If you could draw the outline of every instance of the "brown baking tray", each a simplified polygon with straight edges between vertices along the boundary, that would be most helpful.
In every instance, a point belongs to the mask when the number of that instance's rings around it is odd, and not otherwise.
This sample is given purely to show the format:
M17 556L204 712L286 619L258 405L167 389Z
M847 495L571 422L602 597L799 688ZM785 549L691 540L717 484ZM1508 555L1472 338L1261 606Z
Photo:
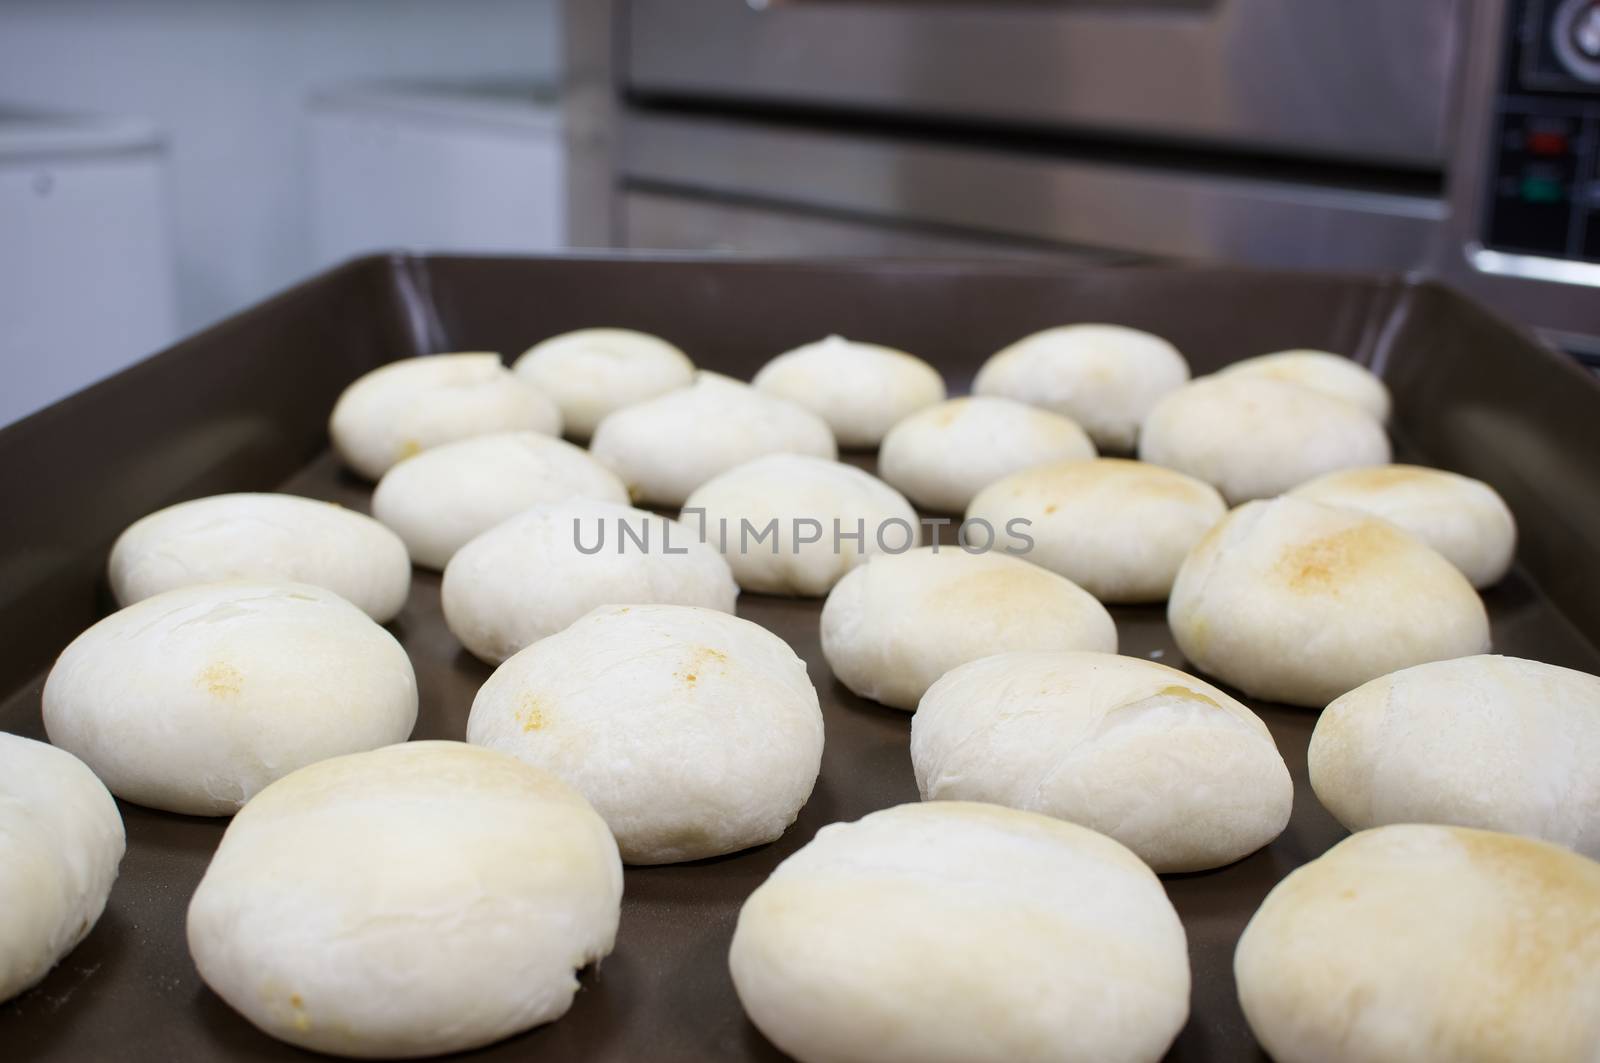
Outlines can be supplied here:
M1515 509L1522 531L1516 570L1487 596L1496 650L1600 673L1600 385L1584 371L1445 288L1395 278L1204 269L1053 270L1042 266L934 262L761 262L681 257L441 258L365 258L319 277L0 433L0 729L43 738L38 702L46 669L69 640L111 608L103 564L114 535L137 517L178 500L224 491L281 489L366 509L370 492L328 455L324 424L339 390L363 372L395 357L465 348L516 353L544 336L589 324L629 326L665 335L705 367L747 377L770 356L831 331L893 345L927 357L961 392L985 356L1028 331L1077 320L1117 321L1169 336L1202 374L1243 356L1299 345L1343 351L1381 372L1395 393L1398 454L1489 480ZM820 826L916 798L907 745L910 716L856 698L833 680L818 646L819 602L742 595L739 613L776 631L807 661L826 715L826 747L820 779L799 820L779 842L722 859L628 871L618 945L561 1020L471 1055L496 1060L727 1060L781 1058L741 1014L724 961L739 904ZM184 910L226 823L121 805L130 845L104 916L87 940L37 987L0 1007L0 1056L8 1060L265 1060L306 1056L254 1030L201 984L184 946ZM1231 960L1238 934L1267 891L1289 870L1324 851L1344 833L1318 805L1306 781L1305 752L1315 713L1251 701L1271 727L1293 774L1297 794L1288 830L1268 848L1222 870L1164 878L1187 930L1194 976L1191 1017L1169 1056L1186 1061L1260 1058L1235 999ZM437 574L417 572L409 604L392 626L415 662L422 707L415 738L462 738L472 697L490 670L458 647L441 622ZM1158 608L1115 608L1123 652L1185 667Z

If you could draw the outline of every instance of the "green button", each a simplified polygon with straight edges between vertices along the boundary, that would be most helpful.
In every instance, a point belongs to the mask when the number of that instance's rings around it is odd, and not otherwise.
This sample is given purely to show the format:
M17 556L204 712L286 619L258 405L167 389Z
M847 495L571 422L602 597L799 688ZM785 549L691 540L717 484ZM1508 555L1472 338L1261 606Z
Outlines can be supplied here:
M1558 179L1546 177L1523 177L1520 194L1525 201L1533 203L1553 203L1562 201L1565 197L1563 185Z

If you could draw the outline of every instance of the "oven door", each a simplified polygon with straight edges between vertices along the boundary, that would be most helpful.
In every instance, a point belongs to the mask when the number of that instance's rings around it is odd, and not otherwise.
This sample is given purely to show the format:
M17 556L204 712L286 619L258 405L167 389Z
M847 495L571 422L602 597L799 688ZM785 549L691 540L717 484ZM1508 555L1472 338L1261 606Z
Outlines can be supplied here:
M637 97L670 97L923 117L933 120L1110 133L1120 137L1208 143L1220 147L1437 170L1445 157L1451 88L1466 17L1464 0L834 0L628 0L622 54L626 86Z

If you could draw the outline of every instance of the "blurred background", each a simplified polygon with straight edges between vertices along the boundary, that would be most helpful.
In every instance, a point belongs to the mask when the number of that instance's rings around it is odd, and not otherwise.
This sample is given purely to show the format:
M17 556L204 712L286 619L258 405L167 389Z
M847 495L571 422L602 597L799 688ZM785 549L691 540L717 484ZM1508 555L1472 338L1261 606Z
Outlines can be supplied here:
M377 249L522 253L606 247L791 255L1020 256L1071 265L1188 262L1428 274L1466 291L1580 359L1600 357L1600 0L256 0L0 0L0 424L16 419L333 263Z

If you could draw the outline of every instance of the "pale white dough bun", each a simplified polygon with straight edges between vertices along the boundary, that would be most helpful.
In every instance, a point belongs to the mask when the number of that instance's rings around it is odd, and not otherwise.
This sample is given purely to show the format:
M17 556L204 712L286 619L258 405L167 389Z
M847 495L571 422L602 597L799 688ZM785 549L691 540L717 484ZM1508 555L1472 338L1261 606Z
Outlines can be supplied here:
M1159 873L1205 870L1236 861L1273 841L1287 825L1294 795L1288 769L1264 723L1248 708L1216 687L1176 670L1148 660L1093 652L1016 652L983 658L950 671L929 689L912 719L911 756L922 799L983 801L1054 816L1101 832L1122 843Z
M752 893L740 912L728 960L736 991L751 1021L781 1050L803 1063L1009 1063L1016 1060L1151 1063L1161 1058L1187 1019L1191 978L1184 930L1156 875L1123 846L1089 830L1051 818L985 804L939 802L899 806L824 828Z
M1317 708L1374 678L1415 664L1483 653L1489 649L1489 627L1484 605L1472 587L1446 559L1392 524L1357 512L1290 497L1245 505L1233 511L1196 546L1178 572L1167 617L1180 649L1197 668L1255 697Z
M52 742L82 758L117 796L142 805L191 815L230 815L269 783L309 763L405 740L417 720L417 681L406 653L391 634L345 600L322 588L299 583L231 581L182 588L148 598L109 616L85 631L64 650L48 676L42 697L44 724Z
M548 338L528 349L513 365L513 370L555 401L561 412L566 434L587 441L602 418L616 410L690 384L694 374L694 364L680 348L654 335L623 328L584 328Z
M619 474L636 500L653 505L679 507L696 488L724 471L759 457L775 453L793 453L831 459L837 457L837 447L827 423L805 408L719 374L699 372L692 385L625 408L608 416L597 428L590 448L594 456Z
M556 438L529 431L479 436L436 447L396 464L380 481L371 497L374 517L399 534L416 565L442 570L454 553L474 538L510 517L537 505L584 498L628 503L627 489L615 475L580 448Z
M34 986L87 936L103 912L125 848L124 827L112 796L89 768L71 754L43 743L0 731L0 1003Z
M1541 1063L1589 1063L1600 1058L1600 1009L1595 1006L1600 964L1600 864L1546 843L1490 832L1430 825L1396 825L1358 833L1292 873L1273 889L1247 926L1235 952L1234 970L1243 1012L1262 1047L1279 1063L1356 1060L1446 1063L1537 1060Z
M411 566L403 541L377 520L331 503L287 494L237 493L194 499L152 513L130 525L114 543L108 565L109 582L118 604L125 606L166 591L197 584L236 579L309 583L331 590L382 623L392 620L404 606L410 588Z
M944 400L946 391L942 376L922 359L896 349L832 335L775 357L759 370L751 383L761 391L797 403L826 420L841 448L875 448L893 425L914 412Z
M1157 401L1189 380L1190 368L1180 352L1166 340L1141 330L1111 324L1076 324L1043 330L1023 338L988 358L974 380L974 394L1002 397L1045 407L1068 416L1084 428L1100 450L1122 453L1132 452L1145 418Z
M475 698L467 724L467 741L502 751L559 776L585 795L610 827L626 863L657 864L702 859L774 841L794 821L817 781L823 744L823 722L817 696L802 662L783 640L758 625L715 610L673 605L631 605L600 607L562 631L528 647L497 668Z
M552 776L498 753L455 742L412 742L321 762L281 779L254 798L230 824L188 908L187 945L205 983L231 1006L272 1037L315 1051L357 1058L414 1058L474 1049L558 1018L567 1011L579 986L575 972L611 953L617 931L623 882L617 849L603 822L578 793Z
M576 499L529 509L483 533L458 551L445 568L440 594L446 626L469 651L490 664L498 664L522 648L559 631L599 605L661 603L701 606L732 614L739 589L726 562L714 546L699 541L696 528L617 503Z
M878 465L879 474L918 505L937 512L961 513L981 489L1014 472L1044 463L1093 459L1097 451L1079 424L1063 416L1003 398L958 398L922 410L895 425L881 443Z
M1335 470L1383 465L1391 460L1390 442L1380 422L1354 405L1294 384L1245 375L1219 375L1199 379L1163 399L1151 412L1139 440L1140 459L1183 472L1215 486L1230 504L1277 496L1309 480Z
M365 478L377 481L393 464L434 446L480 434L524 430L559 436L562 428L561 413L554 402L504 365L498 354L474 352L433 355L402 359L370 371L348 386L337 400L328 425L333 445L345 463Z
M1392 465L1330 473L1297 487L1291 494L1318 502L1360 510L1390 521L1429 545L1455 564L1475 587L1489 587L1501 579L1512 564L1516 542L1516 527L1513 515L1499 494L1486 483L1447 471L1408 465Z
M781 453L750 461L715 477L694 491L684 504L681 520L691 529L704 528L705 540L722 550L741 588L755 593L818 597L826 594L843 575L873 553L908 550L921 542L921 527L915 510L897 491L863 470L832 460Z
M821 617L821 648L834 675L857 695L912 712L931 684L952 669L983 657L1015 650L1092 650L1115 653L1118 635L1111 617L1096 599L1067 579L1005 553L969 553L954 545L875 557L840 581L826 600Z
M968 520L983 520L1000 532L1016 519L1029 522L1021 529L1033 542L1026 559L1069 578L1102 601L1110 603L1144 603L1165 601L1185 556L1226 513L1226 503L1211 485L1169 469L1123 458L1041 465L1001 479L979 493L965 512Z
M1320 716L1308 752L1310 781L1322 804L1351 831L1400 822L1454 824L1538 837L1600 859L1600 676L1530 660L1484 655L1418 665L1371 681L1334 701Z
M1344 356L1314 349L1293 349L1248 358L1232 363L1219 372L1223 375L1254 376L1298 385L1353 404L1381 422L1387 420L1391 409L1391 396L1381 378L1364 366Z

